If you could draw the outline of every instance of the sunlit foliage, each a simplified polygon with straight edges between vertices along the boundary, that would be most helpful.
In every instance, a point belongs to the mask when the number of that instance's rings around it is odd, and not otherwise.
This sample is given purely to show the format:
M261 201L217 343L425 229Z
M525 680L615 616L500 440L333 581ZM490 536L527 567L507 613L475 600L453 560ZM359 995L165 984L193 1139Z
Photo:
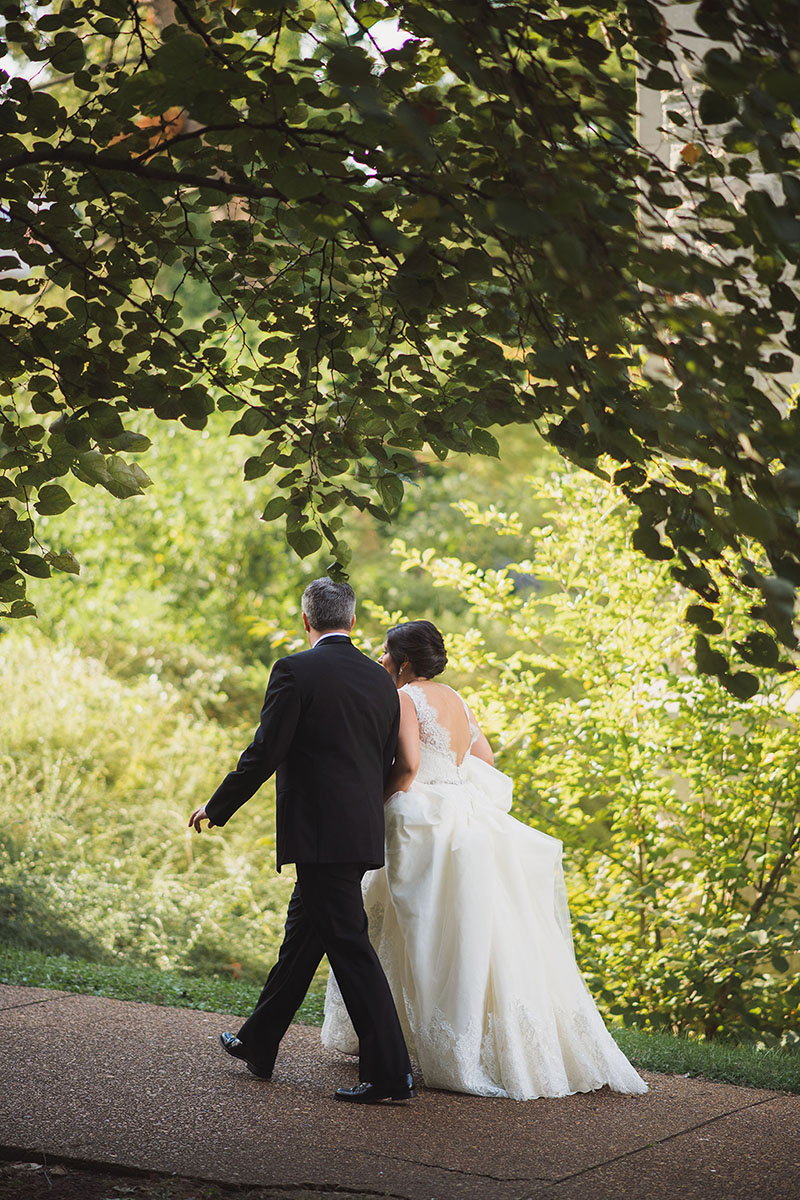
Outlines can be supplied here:
M398 559L411 575L423 570L439 588L468 600L469 612L448 643L453 668L474 692L469 698L499 747L499 765L515 779L516 813L564 841L580 963L610 1011L635 1024L718 1037L793 1039L800 1000L798 933L800 926L800 692L795 681L764 673L760 695L743 704L693 669L690 635L679 619L685 602L665 566L648 563L631 549L631 519L614 490L599 481L563 476L533 485L550 516L529 534L530 558L497 571L397 544ZM519 519L469 503L462 505L473 521L518 537ZM735 641L747 620L729 596L726 634Z

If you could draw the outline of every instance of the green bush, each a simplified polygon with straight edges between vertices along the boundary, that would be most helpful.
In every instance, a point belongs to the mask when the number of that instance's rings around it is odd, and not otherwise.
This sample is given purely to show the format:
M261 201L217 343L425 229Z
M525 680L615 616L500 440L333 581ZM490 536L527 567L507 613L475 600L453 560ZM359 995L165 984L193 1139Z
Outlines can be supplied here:
M651 563L630 548L631 522L612 487L589 476L560 475L543 484L530 480L549 514L547 523L529 531L530 559L496 570L395 544L404 571L420 572L469 603L469 616L449 639L450 660L499 750L498 765L515 778L516 814L564 840L578 954L590 986L608 1013L648 1028L774 1043L798 1039L798 883L800 879L800 692L796 678L761 672L762 690L748 702L740 702L693 668L691 627L683 621L685 602L664 564ZM465 503L460 506L474 522L517 538L521 530L518 518ZM734 593L722 599L730 634L737 638L743 616Z
M62 950L100 961L120 958L159 967L226 971L244 978L261 979L280 935L290 878L274 874L274 816L270 787L252 801L245 818L199 837L187 828L188 813L209 796L250 735L248 729L229 731L198 712L187 711L181 692L155 677L130 683L111 677L101 664L71 648L14 633L0 639L0 670L17 702L0 713L1 770L5 817L0 836L0 939L45 951Z
M273 491L265 480L242 480L242 448L227 436L230 415L217 413L203 432L165 426L154 417L141 414L136 426L154 439L148 457L154 485L143 494L121 502L101 488L78 488L75 505L64 514L42 518L42 536L59 538L59 546L68 546L82 564L80 576L55 573L51 579L31 584L44 630L104 658L116 674L120 665L145 667L149 655L162 675L165 667L182 689L195 673L198 647L208 657L216 656L215 671L207 671L204 682L212 682L228 663L270 659L268 631L292 619L305 578L310 577L311 565L301 563L287 545L278 527L258 520Z

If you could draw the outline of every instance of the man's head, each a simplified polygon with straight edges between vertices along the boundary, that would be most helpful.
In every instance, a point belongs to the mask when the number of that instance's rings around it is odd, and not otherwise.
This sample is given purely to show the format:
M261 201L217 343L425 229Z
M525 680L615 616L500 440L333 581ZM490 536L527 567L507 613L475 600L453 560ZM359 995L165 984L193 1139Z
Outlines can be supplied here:
M354 623L356 600L353 590L348 583L336 583L328 577L322 577L311 582L305 589L302 596L302 610L306 629L322 633L334 630L350 631Z

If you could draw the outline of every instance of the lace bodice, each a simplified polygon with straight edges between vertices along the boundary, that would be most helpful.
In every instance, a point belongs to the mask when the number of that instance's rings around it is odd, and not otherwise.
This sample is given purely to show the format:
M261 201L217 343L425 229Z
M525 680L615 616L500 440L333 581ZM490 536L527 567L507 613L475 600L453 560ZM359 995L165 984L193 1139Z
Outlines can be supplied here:
M436 708L430 702L424 688L414 684L408 684L399 689L410 696L414 705L419 726L420 740L420 763L417 779L420 783L461 782L466 778L468 753L480 733L463 698L459 696L469 723L470 735L469 747L460 764L452 747L449 731L438 721Z

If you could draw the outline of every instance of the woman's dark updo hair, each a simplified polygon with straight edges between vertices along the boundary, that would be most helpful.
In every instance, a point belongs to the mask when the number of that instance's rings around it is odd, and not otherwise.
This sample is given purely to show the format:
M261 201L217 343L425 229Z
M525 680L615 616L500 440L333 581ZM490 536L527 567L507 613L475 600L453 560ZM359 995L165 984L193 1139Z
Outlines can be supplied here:
M433 678L444 670L447 660L443 636L434 624L426 620L415 620L398 625L389 630L386 636L386 649L398 674L404 662L408 660L415 675L426 678Z

